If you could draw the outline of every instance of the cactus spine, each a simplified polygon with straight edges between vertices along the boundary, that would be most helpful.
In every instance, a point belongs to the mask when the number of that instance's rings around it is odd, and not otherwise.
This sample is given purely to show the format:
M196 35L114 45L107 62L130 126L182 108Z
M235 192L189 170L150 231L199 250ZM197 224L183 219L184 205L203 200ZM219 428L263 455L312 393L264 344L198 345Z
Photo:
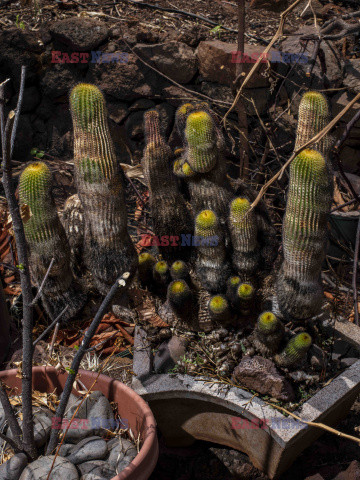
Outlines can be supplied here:
M256 219L254 211L250 210L250 204L248 200L244 198L238 197L232 201L230 206L229 227L233 250L232 263L242 282L252 281L258 265L260 257L257 240L257 230Z
M114 147L110 134L107 119L107 112L104 98L97 86L86 84L77 84L70 93L70 108L72 116L74 129L74 154L75 178L79 197L83 207L85 223L84 242L84 258L85 264L92 274L97 288L102 294L106 294L121 273L128 272L133 276L137 267L137 255L127 229L127 216L123 183L123 173L115 155Z
M150 193L150 202L154 231L157 236L162 237L166 237L186 235L192 234L193 230L193 221L184 199L178 189L177 180L172 171L172 167L171 163L172 153L170 148L163 139L160 133L159 116L157 111L148 111L145 115L145 128L147 144L144 151L143 163L144 173ZM166 260L173 261L179 258L187 258L189 253L187 249L182 249L177 246L171 246L171 238L168 245L159 247L162 255Z
M282 314L291 319L306 319L319 313L322 303L321 266L326 253L327 235L327 222L332 199L331 189L324 158L319 152L312 150L303 150L293 161L290 168L290 181L285 215L283 223L283 247L284 259L276 283L276 294L279 307Z
M47 279L43 287L41 296L45 308L50 317L56 318L67 305L67 309L60 321L65 321L75 316L84 305L86 300L86 295L82 293L73 276L70 264L71 260L70 247L63 227L59 219L52 193L52 178L50 170L44 162L35 162L27 166L21 175L19 183L19 200L22 207L27 206L30 211L30 218L24 220L24 227L26 238L30 252L30 267L35 281L39 285L43 279L53 258L54 262Z
M217 217L213 211L209 210L204 210L197 215L195 225L195 237L198 243L197 252L198 253L195 267L197 275L203 287L210 292L221 292L225 287L226 281L229 275L230 269L226 257L226 251L221 227Z
M275 356L275 361L279 366L284 367L295 367L303 360L307 353L312 343L312 339L310 335L304 332L305 333L300 333L290 339L288 343L285 348L279 355Z

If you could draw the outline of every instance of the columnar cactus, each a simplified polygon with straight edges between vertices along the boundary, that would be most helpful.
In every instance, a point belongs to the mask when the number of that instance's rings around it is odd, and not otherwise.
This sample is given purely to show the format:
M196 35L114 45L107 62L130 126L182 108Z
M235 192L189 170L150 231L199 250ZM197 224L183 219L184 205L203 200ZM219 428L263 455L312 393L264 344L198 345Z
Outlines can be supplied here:
M307 353L312 343L312 339L310 335L304 332L305 333L300 333L290 339L284 350L280 354L275 356L275 361L279 366L284 367L295 367L303 360Z
M53 258L54 262L47 279L42 289L41 298L47 313L53 318L57 317L67 305L67 309L60 321L65 321L75 316L84 305L86 300L86 295L82 293L73 276L70 265L71 261L70 248L64 229L59 219L52 193L52 178L50 170L44 162L35 162L27 166L20 176L19 187L19 200L22 207L27 206L30 217L23 220L25 233L30 253L30 268L35 281L39 286L43 279Z
M264 312L258 318L255 329L251 337L251 340L254 346L262 355L269 356L275 354L278 350L281 341L284 335L284 328L282 322L271 312Z
M286 210L283 223L283 249L284 259L276 283L276 294L278 305L282 314L287 318L299 320L308 318L318 314L321 308L323 299L323 293L321 281L321 266L326 254L327 236L327 222L332 199L331 188L324 158L319 152L312 150L303 150L293 161L290 168L290 181L287 200Z
M295 149L299 148L307 142L323 129L330 122L330 114L328 101L322 93L314 91L308 91L303 96L300 102L299 109L297 131L296 136ZM327 159L328 154L332 143L330 135L325 135L320 141L312 145L311 148L317 150Z
M84 261L86 266L92 274L95 285L102 294L106 294L116 279L121 273L128 272L133 276L137 267L137 255L127 229L127 217L123 181L123 173L115 155L114 147L109 131L105 101L103 95L96 86L87 84L77 84L70 93L70 108L72 116L74 131L74 156L75 178L78 194L83 207L83 213L85 221L84 244Z
M172 163L171 165L172 153L170 147L166 144L161 135L159 123L159 116L157 111L150 111L145 114L146 147L144 151L143 164L144 173L150 193L150 202L154 232L159 237L167 237L169 245L159 247L162 255L166 260L173 261L180 257L186 259L189 254L189 249L180 249L181 235L188 235L193 233L193 221L184 199L178 190L177 180L172 171ZM177 237L177 241L172 241L169 237Z
M231 276L227 281L226 296L232 305L234 303L237 295L237 289L240 285L241 281L239 276Z
M221 226L215 213L210 210L204 210L197 215L195 223L195 236L197 244L197 256L195 268L198 277L203 287L210 292L221 292L225 287L230 271L226 256L226 252L222 230Z
M234 267L242 282L246 282L253 281L254 275L258 266L260 257L259 249L257 239L257 227L255 213L252 209L250 212L250 202L245 198L238 197L231 202L229 218L229 229L233 251L232 262Z

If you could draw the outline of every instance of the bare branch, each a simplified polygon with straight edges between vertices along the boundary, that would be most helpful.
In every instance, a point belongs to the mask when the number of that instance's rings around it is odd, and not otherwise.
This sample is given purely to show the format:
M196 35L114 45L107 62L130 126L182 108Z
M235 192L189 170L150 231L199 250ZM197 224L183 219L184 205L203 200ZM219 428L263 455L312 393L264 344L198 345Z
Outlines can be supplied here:
M32 300L32 305L35 305L38 300L39 299L45 284L48 277L50 273L52 267L55 261L55 258L53 257L50 263L46 273L41 284L35 297L33 301Z

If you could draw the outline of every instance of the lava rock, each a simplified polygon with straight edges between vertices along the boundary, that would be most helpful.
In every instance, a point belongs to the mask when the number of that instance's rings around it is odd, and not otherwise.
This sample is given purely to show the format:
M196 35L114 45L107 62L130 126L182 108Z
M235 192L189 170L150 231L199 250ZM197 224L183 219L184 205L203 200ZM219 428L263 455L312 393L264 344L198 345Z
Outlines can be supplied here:
M129 114L129 109L126 103L124 102L112 102L108 104L108 114L110 119L113 120L116 124L120 124Z
M155 103L155 102L149 99L143 98L144 99L139 99L130 105L129 110L131 111L146 110L154 108L156 104Z
M114 414L111 406L107 398L100 391L94 391L84 401L75 415L76 419L88 419L87 428L84 428L84 425L80 425L76 428L70 428L67 433L66 438L67 442L72 443L76 443L85 438L92 436L101 436L105 430L111 430L111 426L114 421ZM71 419L82 399L77 399L75 403L69 406L64 418Z
M129 100L133 100L144 97L152 97L156 91L149 84L149 80L155 76L154 72L145 75L144 69L138 63L135 55L129 53L127 63L123 63L117 62L106 64L106 69L101 63L91 63L85 79L86 82L95 84L100 88L102 92L120 101ZM159 83L158 74L157 76L157 83Z
M41 81L42 90L45 95L51 99L55 99L64 95L68 96L69 93L72 87L80 81L79 71L71 65L54 64L51 69L47 70Z
M31 112L36 109L36 108L40 103L41 97L40 99L40 94L38 88L34 86L30 86L30 87L24 89L24 94L23 98L22 109L21 108L22 113L26 113ZM14 107L15 109L15 105L14 103Z
M176 82L184 84L189 83L195 75L197 71L196 55L193 49L184 43L175 41L171 41L169 42L150 45L144 44L136 44L134 51L137 53L145 60L150 63L161 72Z
M359 58L355 59L350 59L346 64L345 69L345 73L344 86L351 90L354 93L360 93L360 59Z
M236 77L236 60L237 45L234 43L228 43L217 40L211 41L201 41L197 49L197 57L199 65L199 71L204 80L232 87L232 84ZM251 78L246 88L252 88L269 87L269 80L262 75L266 68L265 62L258 69ZM259 54L259 47L256 45L245 44L245 53L249 58L253 55ZM251 61L243 63L243 70L246 75L254 65ZM272 54L276 50L271 50Z
M34 134L31 121L29 115L20 115L16 138L16 142L14 144L14 158L18 160L23 160L28 158L30 154L31 149L33 146L33 136Z
M23 453L16 454L7 461L0 466L0 476L1 480L18 480L21 474L27 465L28 463L27 456Z
M233 375L234 380L248 388L255 390L261 394L266 394L277 399L285 401L292 401L295 397L293 389L290 383L280 374L271 360L258 356L249 357L248 355L242 358L240 363L235 369Z
M109 446L110 450L110 455L107 461L111 468L115 469L117 473L119 473L128 466L131 462L138 454L137 450L133 443L126 439L120 438L118 439L114 439L113 443Z
M27 466L18 480L46 480L54 460L54 455L41 457ZM49 480L79 480L79 476L75 466L63 457L58 456L55 461Z
M106 41L109 35L109 31L105 23L94 19L81 17L83 18L69 18L58 21L53 24L50 29L50 33L53 39L59 41L70 48L73 51L87 52L93 50Z
M85 462L93 460L104 459L108 453L108 448L106 442L100 437L95 436L93 437L87 438L81 441L72 448L68 457L66 458L75 465Z
M175 366L177 363L185 354L188 341L184 338L173 336L168 341L164 341L159 347L155 355L154 360L154 368L156 373L162 373L166 372Z
M101 460L95 460L93 461L89 461L78 465L78 469L83 476L88 474L92 474L102 478L103 477L108 480L116 475L115 469L111 468L107 461Z

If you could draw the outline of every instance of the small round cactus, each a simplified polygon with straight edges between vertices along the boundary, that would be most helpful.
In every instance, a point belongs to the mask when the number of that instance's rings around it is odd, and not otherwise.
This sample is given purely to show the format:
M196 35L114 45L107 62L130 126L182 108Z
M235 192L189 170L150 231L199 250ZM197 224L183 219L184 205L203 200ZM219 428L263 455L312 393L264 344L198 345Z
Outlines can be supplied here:
M296 367L305 357L312 343L312 338L308 333L304 332L298 334L290 339L284 350L280 354L275 357L275 360L278 365L282 367Z
M231 276L227 281L226 296L232 305L234 303L237 295L237 289L240 285L241 281L239 276Z
M171 265L170 274L172 279L175 280L184 279L182 280L187 280L189 276L189 271L188 267L185 262L181 260L177 260Z
M146 283L145 284L150 282L152 278L152 272L153 268L156 263L154 256L147 252L144 252L139 255L138 262L138 271L139 279L142 283Z
M19 195L20 207L29 209L29 218L23 220L25 234L30 253L29 261L31 272L36 282L39 286L46 274L50 263L54 259L53 265L43 286L41 296L45 309L51 318L55 318L67 307L66 311L61 318L62 322L74 317L85 304L86 296L81 290L74 277L71 268L71 259L70 246L58 215L52 193L52 175L47 165L42 162L34 162L27 166L21 174L19 182Z
M279 346L284 334L284 326L272 312L267 311L262 313L258 318L254 332L252 336L252 342L255 347L262 355L267 356L272 355L278 351Z
M168 264L164 261L163 260L156 262L156 263L153 268L153 277L156 283L163 285L167 283L169 279L169 269Z
M234 299L233 308L243 315L249 315L251 312L251 307L252 309L255 293L255 291L252 285L248 283L241 283L237 288L236 292L236 296Z
M230 315L230 311L228 302L225 296L221 295L214 295L209 301L208 307L212 320L223 322L228 320Z
M192 295L191 291L185 280L181 279L179 280L175 280L170 283L168 287L167 293L167 297L172 307L177 310L181 310L185 308L188 304L191 299Z

